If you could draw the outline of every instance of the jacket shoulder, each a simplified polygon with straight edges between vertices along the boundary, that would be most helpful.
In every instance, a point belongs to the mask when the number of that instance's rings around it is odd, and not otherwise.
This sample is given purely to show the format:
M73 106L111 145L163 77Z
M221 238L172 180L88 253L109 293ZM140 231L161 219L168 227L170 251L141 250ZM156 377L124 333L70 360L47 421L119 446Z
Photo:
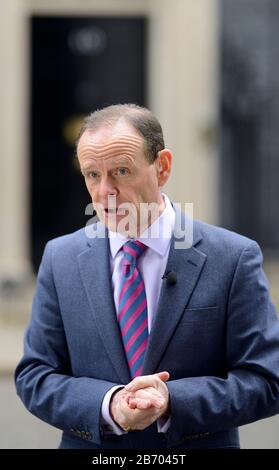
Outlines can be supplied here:
M44 256L45 254L50 253L53 260L61 260L64 264L75 257L80 253L88 248L88 238L86 235L85 227L72 233L68 234L52 239L47 242L44 252Z

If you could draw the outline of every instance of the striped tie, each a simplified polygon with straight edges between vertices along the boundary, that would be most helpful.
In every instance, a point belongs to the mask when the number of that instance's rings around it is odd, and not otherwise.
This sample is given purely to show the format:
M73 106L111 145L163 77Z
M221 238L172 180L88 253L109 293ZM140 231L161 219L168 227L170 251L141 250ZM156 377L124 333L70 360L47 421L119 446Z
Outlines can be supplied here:
M118 317L124 346L132 378L141 375L144 356L148 340L147 302L144 283L141 274L138 269L137 264L137 260L147 247L139 241L129 241L122 247L124 254L122 265L122 272L123 276L121 282L121 287L119 299Z

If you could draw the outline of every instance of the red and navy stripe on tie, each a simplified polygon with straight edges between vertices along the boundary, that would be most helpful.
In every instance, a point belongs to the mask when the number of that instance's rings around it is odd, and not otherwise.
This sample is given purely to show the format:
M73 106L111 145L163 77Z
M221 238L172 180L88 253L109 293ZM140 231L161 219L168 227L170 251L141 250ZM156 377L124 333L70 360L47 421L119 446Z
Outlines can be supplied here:
M142 242L130 240L123 247L124 257L122 263L122 276L120 293L118 311L118 319L120 326L122 337L127 359L131 373L132 378L141 375L145 351L148 343L148 329L147 302L145 288L142 276L137 266L137 261L140 255L144 252L147 247Z

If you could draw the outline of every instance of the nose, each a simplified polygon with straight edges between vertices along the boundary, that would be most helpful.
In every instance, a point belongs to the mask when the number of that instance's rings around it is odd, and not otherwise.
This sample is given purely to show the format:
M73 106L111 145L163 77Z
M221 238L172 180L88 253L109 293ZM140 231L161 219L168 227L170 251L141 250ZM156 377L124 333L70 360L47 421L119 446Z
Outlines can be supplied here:
M104 178L102 178L99 187L99 197L102 198L106 198L111 195L115 195L115 197L118 193L118 191L114 184L112 184L112 183L108 177Z

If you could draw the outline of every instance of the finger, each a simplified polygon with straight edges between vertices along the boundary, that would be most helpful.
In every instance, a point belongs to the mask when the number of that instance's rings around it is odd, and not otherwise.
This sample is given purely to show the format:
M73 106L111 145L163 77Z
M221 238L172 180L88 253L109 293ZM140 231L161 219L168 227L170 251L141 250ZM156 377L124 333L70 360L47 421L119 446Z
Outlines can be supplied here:
M129 407L132 409L139 409L143 410L146 409L153 407L152 406L151 400L147 399L137 398L131 398L129 402Z
M158 379L162 380L167 381L169 377L170 376L168 372L164 371L159 373L150 375L142 376L137 377L130 382L130 383L125 386L125 390L134 392L137 390L152 386L156 388L156 382Z
M133 400L129 401L129 408L131 409L135 409L137 408L137 404L136 400Z
M145 396L144 394L141 396L137 396L131 397L129 401L129 406L132 402L134 404L132 405L139 403L144 403L144 401L145 401L150 404L149 407L161 408L164 405L165 401L164 397L160 396L161 397L157 397L150 395Z
M169 372L165 371L161 372L160 372L156 374L162 381L167 382L169 380L170 376Z
M147 388L140 389L134 392L126 392L128 393L132 393L132 397L139 398L149 398L154 397L158 399L164 398L163 397L162 393L157 390L153 387L145 387Z
M161 394L157 396L154 395L149 393L144 393L144 389L136 392L134 394L131 398L132 399L145 399L150 401L152 407L160 408L165 402L165 397L162 395Z
M130 382L130 383L125 386L125 390L127 391L131 391L135 392L137 390L153 386L154 384L154 375L151 375L147 376L143 376L137 377Z

